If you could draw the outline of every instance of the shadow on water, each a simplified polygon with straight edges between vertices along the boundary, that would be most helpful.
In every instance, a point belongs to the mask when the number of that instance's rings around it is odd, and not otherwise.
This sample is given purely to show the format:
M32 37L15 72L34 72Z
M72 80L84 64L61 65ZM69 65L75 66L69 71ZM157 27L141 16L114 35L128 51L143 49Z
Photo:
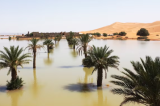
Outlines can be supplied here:
M66 89L70 91L83 92L91 92L96 90L97 88L97 86L93 84L93 78L90 79L88 78L91 74L93 70L93 68L90 68L84 67L83 70L85 73L85 75L84 79L80 78L79 79L77 84L71 84L64 87L64 89Z
M44 63L49 66L52 65L53 61L53 59L50 59L49 56L50 54L48 52L48 56L45 60L44 58Z
M64 87L64 89L66 89L73 92L91 92L96 90L97 88L95 85L91 84L82 83L79 83L75 84L70 84Z
M57 68L74 68L79 67L83 67L83 65L78 65L80 66L60 66Z
M16 69L31 69L32 71L33 67L25 67L21 68L23 67L19 67ZM35 67L38 69L42 69L42 67Z
M0 92L6 92L7 91L6 88L8 87L4 86L0 86Z

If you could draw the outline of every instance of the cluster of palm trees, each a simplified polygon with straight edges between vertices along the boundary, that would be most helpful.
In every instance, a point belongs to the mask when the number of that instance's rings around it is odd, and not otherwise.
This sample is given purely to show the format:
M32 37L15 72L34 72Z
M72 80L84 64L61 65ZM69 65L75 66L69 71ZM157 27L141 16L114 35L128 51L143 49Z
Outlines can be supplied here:
M70 32L70 35L66 37L67 40L69 45L73 45L73 47L74 51L76 46L77 46L77 49L76 49L78 52L78 54L80 54L84 53L86 59L87 55L87 48L89 48L89 45L88 44L93 38L88 35L90 34L81 34L78 38L74 37L74 33L72 32Z
M153 60L151 57L147 56L145 60L141 59L141 62L137 62L131 61L134 71L132 71L126 68L122 72L122 76L118 75L114 75L110 76L115 80L110 81L115 85L119 88L115 88L111 90L114 94L123 95L124 95L124 100L121 104L121 106L129 102L139 103L143 104L147 106L160 106L160 58L158 57L157 57ZM82 61L83 66L86 67L94 67L92 73L97 70L97 87L102 87L103 71L105 71L105 77L107 77L107 72L109 68L114 68L118 69L119 63L119 57L117 56L112 55L113 51L106 46L102 47L89 46L88 43L93 39L87 34L83 35L81 35L77 38L73 37L71 40L71 37L67 37L67 41L75 46L73 46L74 50L76 45L77 46L77 50L79 54L85 53L84 54L85 58ZM16 80L17 78L17 67L19 66L24 67L21 65L26 64L27 64L31 61L28 59L26 59L31 57L29 53L26 53L22 54L23 50L25 50L25 49L18 47L10 46L10 48L9 49L5 47L4 46L4 51L0 51L0 68L4 68L9 67L8 75L11 71L11 82ZM33 55L33 68L36 68L36 55L37 49L40 49L44 47L43 45L47 46L47 50L49 54L49 48L53 48L54 42L53 44L52 40L47 39L42 43L44 44L42 45L38 44L39 39L34 39L30 40L31 43L26 47L27 49L32 51Z
M22 79L17 76L17 67L19 66L23 67L23 64L27 64L32 60L26 59L31 57L30 53L26 53L22 54L22 53L25 49L18 47L20 46L14 47L15 46L10 46L10 48L4 47L4 51L1 51L0 49L0 69L9 67L8 75L9 74L11 73L11 82L8 82L7 87L10 87L6 89L8 89L11 90L19 88L20 85L21 87L23 82ZM39 40L34 38L29 41L31 42L26 48L27 50L27 47L29 51L32 51L33 57L33 68L36 68L36 58L37 50L45 47L43 45L45 45L47 46L47 51L49 54L49 49L52 49L54 44L51 39L47 39L42 43L44 44L42 45L37 43L39 42ZM15 83L17 84L14 84Z
M145 60L141 59L141 62L137 62L131 61L134 70L132 71L124 67L124 71L122 71L123 76L118 75L114 75L110 76L114 79L110 82L117 86L120 88L115 88L111 90L114 94L123 95L124 95L124 100L121 104L121 106L127 103L139 103L143 104L147 106L160 106L160 57L156 57L155 60L148 56L147 55ZM97 71L97 87L98 87L102 86L103 70L105 71L105 75L107 78L106 72L106 70L107 72L109 67L118 69L119 61L118 62L119 57L117 56L110 56L113 52L113 50L109 50L109 47L106 46L102 47L95 47L94 45L87 50L88 43L92 40L91 39L88 35L81 35L78 39L78 51L80 52L84 52L85 57L82 62L85 68L86 67L94 67L92 74L96 69Z
M54 39L55 43L55 45L58 40L58 42L62 39L62 35L57 35L57 37L56 35Z

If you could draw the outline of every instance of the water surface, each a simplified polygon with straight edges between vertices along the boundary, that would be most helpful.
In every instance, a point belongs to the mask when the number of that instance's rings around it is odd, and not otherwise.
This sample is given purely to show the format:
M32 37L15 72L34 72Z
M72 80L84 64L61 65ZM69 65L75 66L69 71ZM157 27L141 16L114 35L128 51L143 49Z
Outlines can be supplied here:
M107 79L103 78L103 89L97 89L96 86L97 73L96 72L91 75L93 68L88 69L83 67L82 64L83 55L81 56L77 55L76 51L72 50L70 46L69 47L67 43L64 39L57 43L54 48L49 55L46 49L43 49L37 53L37 69L32 69L32 61L30 64L24 65L24 68L18 68L18 75L23 78L25 84L23 88L19 90L11 91L6 91L5 89L6 81L11 79L10 75L7 76L8 69L4 69L0 70L0 106L119 106L123 99L123 96L113 95L110 91L112 88L117 87L108 82L112 79L109 77L113 74L120 74L120 71L123 71L123 67L127 68L132 69L130 62L131 60L138 61L140 57L144 58L147 55L151 56L154 58L160 55L160 51L159 47L160 43L159 41L151 41L147 42L143 41L137 41L129 40L125 41L117 40L94 40L89 43L89 45L103 46L106 45L113 49L114 51L113 55L118 55L120 58L120 63L119 70L114 69L110 68L107 75ZM21 41L2 39L4 40L0 40L0 50L3 50L3 46L9 47L11 45L18 45L21 47L26 47L30 41L26 40L19 40ZM140 106L137 104L126 104L126 106ZM42 44L43 40L39 42ZM109 87L106 86L108 83ZM27 50L24 52L28 52Z

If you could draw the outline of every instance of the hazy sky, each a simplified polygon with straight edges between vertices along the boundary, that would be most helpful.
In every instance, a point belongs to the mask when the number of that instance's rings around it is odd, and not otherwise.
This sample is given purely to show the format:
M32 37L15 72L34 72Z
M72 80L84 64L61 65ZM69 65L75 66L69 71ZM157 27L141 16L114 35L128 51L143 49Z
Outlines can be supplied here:
M148 23L160 20L160 0L0 0L0 33L27 33L27 31L51 32L70 31L84 31L96 29L105 26L109 25L115 22L139 22Z

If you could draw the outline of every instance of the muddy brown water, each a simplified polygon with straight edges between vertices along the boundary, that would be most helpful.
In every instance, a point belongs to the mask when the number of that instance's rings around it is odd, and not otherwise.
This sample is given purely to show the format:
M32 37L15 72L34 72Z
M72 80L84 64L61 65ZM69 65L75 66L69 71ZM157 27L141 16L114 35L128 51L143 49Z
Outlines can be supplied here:
M144 58L147 55L151 56L154 58L160 55L160 51L159 47L160 43L159 41L151 41L147 42L143 41L137 41L129 40L125 41L117 40L94 40L89 43L89 45L103 46L106 45L113 49L114 51L113 55L119 55L120 59L119 71L115 69L109 68L109 71L107 75L107 79L103 78L103 85L102 89L97 89L96 86L97 73L95 72L91 75L93 68L88 69L82 66L82 60L84 56L80 56L68 45L66 40L62 39L59 43L56 44L54 49L48 54L46 49L43 49L37 52L37 69L32 69L32 61L30 64L24 65L24 68L18 68L18 75L23 78L25 83L23 88L19 90L9 91L5 91L6 85L6 81L11 79L10 75L7 76L8 69L4 69L0 70L0 106L119 106L123 99L124 96L114 95L109 91L113 88L117 86L110 84L111 79L110 76L114 74L121 74L120 71L123 71L123 67L127 68L132 69L130 62L131 60L138 61L140 57ZM28 40L18 40L20 41L12 40L10 41L5 39L0 40L0 50L3 50L3 46L9 47L11 45L18 45L21 47L25 47L29 44ZM139 106L141 105L135 104L126 104L126 106ZM39 43L42 44L43 40ZM24 52L28 52L27 50ZM106 85L110 85L107 87Z

